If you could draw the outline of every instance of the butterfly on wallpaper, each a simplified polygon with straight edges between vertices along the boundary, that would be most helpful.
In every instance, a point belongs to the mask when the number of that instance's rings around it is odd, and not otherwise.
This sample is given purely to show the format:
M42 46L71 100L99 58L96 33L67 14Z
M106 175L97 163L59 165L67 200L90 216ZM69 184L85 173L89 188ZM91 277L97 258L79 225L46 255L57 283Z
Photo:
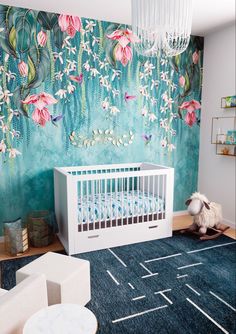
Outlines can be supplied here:
M152 138L152 134L146 135L148 134L142 134L142 136L141 136L146 145L150 143Z
M77 76L71 75L69 76L70 80L71 80L80 84L82 84L83 80L83 75L81 72L81 74Z
M128 95L128 94L126 91L124 97L126 103L131 100L137 99L136 98L136 96Z
M58 123L63 117L62 113L61 115L53 116L51 114L51 122L54 124L52 125L57 125L57 121Z

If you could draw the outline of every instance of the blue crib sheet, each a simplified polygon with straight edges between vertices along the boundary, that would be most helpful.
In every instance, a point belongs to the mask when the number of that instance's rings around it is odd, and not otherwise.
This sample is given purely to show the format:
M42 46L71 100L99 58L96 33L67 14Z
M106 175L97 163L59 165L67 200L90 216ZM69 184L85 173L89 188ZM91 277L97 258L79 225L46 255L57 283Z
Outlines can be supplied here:
M164 211L165 206L164 200L160 197L152 197L152 195L141 191L131 191L129 192L122 192L102 194L93 196L93 199L90 194L90 196L84 196L81 202L81 197L79 197L78 202L78 222L91 222L100 221L119 218L133 216L137 216L150 213L159 213Z

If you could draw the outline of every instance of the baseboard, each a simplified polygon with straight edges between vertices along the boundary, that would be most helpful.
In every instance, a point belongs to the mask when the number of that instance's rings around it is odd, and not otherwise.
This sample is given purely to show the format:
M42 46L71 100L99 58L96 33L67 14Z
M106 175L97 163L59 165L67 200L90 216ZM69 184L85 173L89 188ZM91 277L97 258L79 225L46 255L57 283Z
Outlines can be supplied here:
M182 210L184 211L175 211L173 214L173 216L179 216L188 215L188 211L186 210Z
M236 229L236 223L232 221L225 219L223 219L223 223L228 226L234 229Z

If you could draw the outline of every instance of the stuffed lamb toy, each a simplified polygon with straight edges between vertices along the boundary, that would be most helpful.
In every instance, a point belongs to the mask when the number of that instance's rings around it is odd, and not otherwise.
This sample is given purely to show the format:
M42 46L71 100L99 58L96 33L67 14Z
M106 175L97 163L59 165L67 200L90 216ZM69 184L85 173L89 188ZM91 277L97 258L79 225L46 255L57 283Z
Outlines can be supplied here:
M222 210L221 205L213 202L209 202L209 201L205 195L198 193L200 192L195 192L185 203L188 207L188 211L191 216L193 216L193 224L187 230L191 232L198 231L201 235L205 235L207 231L207 228L214 228L218 230L222 230L225 228L222 224Z

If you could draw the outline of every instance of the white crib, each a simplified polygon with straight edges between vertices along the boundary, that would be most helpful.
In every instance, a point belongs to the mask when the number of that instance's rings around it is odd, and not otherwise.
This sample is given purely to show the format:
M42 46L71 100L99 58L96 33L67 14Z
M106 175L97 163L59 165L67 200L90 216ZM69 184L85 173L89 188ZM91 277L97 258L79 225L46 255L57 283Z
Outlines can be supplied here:
M59 226L59 238L69 255L140 242L172 236L173 197L174 169L147 163L133 163L131 164L103 165L74 167L62 167L54 169L54 189L56 218Z

